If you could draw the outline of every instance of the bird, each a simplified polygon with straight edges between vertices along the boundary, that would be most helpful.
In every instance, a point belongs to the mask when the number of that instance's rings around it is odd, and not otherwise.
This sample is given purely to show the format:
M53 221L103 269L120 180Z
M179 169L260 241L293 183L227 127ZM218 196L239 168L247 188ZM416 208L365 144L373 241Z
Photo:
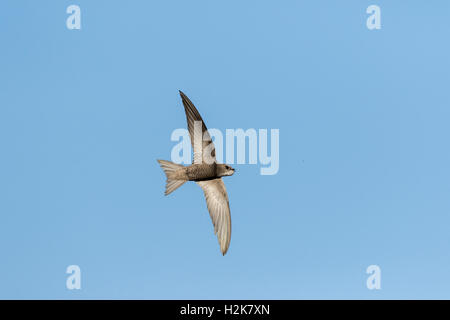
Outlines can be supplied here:
M227 253L230 243L231 237L231 218L228 194L224 183L222 177L231 176L235 173L235 169L226 164L217 163L215 155L215 147L209 134L206 126L199 112L190 99L179 89L179 93L184 107L187 123L188 130L193 150L193 164L186 166L165 160L157 160L166 175L166 179L165 196L169 195L187 181L192 181L198 184L203 191L207 206L214 228L214 232L218 239L221 252L223 256Z

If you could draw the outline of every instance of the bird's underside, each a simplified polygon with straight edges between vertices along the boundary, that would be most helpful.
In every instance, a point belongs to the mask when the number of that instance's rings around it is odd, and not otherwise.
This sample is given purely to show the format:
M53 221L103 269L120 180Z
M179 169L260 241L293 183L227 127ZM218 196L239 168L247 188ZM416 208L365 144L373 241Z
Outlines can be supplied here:
M157 160L167 175L166 195L172 192L187 181L195 181L203 190L210 216L214 226L214 231L217 236L222 254L225 255L229 247L231 236L231 217L228 197L225 185L221 177L234 174L234 169L226 165L216 163L215 152L215 148L205 125L198 111L194 105L184 93L180 91L180 95L184 106L191 143L194 153L193 164L186 167L163 160ZM201 128L201 139L194 135L199 128Z

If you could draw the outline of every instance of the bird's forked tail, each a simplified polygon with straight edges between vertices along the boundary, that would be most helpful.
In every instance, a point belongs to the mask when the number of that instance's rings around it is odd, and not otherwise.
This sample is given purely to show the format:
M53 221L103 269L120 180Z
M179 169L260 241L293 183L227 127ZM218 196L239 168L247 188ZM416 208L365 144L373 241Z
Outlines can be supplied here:
M167 181L166 179L166 184L165 195L167 195L171 193L178 188L188 180L182 178L182 175L178 174L176 174L179 169L184 168L184 166L179 164L164 160L157 160L161 167L164 171L166 175Z

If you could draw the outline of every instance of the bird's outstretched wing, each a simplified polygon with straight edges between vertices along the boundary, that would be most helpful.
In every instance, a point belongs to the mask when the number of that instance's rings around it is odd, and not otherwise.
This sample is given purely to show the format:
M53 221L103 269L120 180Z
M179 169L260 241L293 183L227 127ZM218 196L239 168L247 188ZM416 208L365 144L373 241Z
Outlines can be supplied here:
M198 111L194 105L188 97L181 91L179 91L184 107L188 126L188 130L190 135L192 148L194 153L194 159L193 163L197 164L204 163L211 164L216 161L215 154L215 148L206 126ZM197 136L195 136L195 122L198 122L197 129Z
M203 190L206 200L208 209L214 226L214 230L219 242L222 254L225 255L229 247L231 236L231 218L228 197L226 189L222 179L217 179L197 182Z

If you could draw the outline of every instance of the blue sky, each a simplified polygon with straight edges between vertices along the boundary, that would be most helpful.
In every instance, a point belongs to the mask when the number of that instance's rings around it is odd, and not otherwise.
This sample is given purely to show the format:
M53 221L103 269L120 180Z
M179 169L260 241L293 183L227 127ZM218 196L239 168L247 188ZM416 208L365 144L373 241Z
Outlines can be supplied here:
M224 1L6 1L0 2L0 298L79 299L105 298L146 299L363 299L450 298L450 150L448 146L450 107L449 1ZM229 194L233 226L231 246L225 258L220 253L201 189L190 182L166 198L163 194L165 178L155 159L170 159L172 130L186 127L179 88L194 101L209 128L275 128L280 130L280 171L274 176L260 176L258 165L235 165L238 174L224 179ZM382 268L381 290L366 289L366 268L374 263ZM65 272L68 265L80 265L82 290L67 290ZM81 7L81 30L66 29L66 8L73 3ZM366 8L372 4L380 5L382 30L368 30Z

